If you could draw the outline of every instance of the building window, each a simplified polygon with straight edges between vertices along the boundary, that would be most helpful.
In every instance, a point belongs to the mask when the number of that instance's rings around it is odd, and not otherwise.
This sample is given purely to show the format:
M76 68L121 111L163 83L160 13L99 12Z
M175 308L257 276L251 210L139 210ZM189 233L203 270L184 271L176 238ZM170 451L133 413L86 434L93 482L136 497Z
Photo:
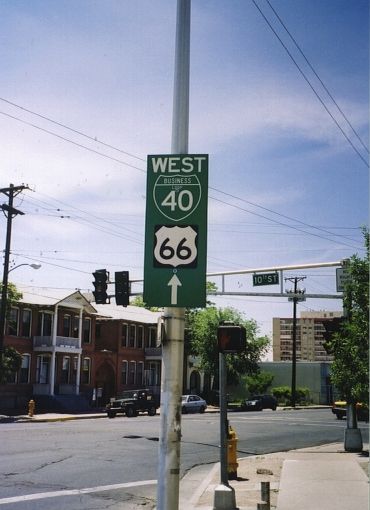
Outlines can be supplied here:
M123 385L127 385L128 366L128 362L126 361L122 361L121 374L121 382Z
M121 337L121 346L123 347L127 347L128 328L128 325L126 324L122 324Z
M73 319L73 328L72 335L74 338L78 338L79 336L79 316L74 316Z
M39 355L37 358L36 378L36 382L40 384L48 384L49 380L49 376L50 358L49 356Z
M134 325L130 325L129 332L129 346L131 347L135 347L136 337L136 326Z
M19 309L17 308L11 308L10 313L8 319L8 334L14 336L18 336L18 327L19 313Z
M52 332L52 323L53 315L50 313L44 312L40 312L39 314L38 329L38 334L41 336L51 336Z
M136 362L134 361L130 361L129 368L129 384L131 385L135 385L136 369Z
M149 330L149 336L148 343L148 347L156 347L156 328L152 327L150 327Z
M83 343L88 344L86 343L91 343L91 319L89 318L84 318L83 323Z
M21 368L19 374L19 382L23 384L25 384L29 382L30 368L30 364L31 356L28 354L24 354L22 357L22 361Z
M144 329L142 325L138 326L137 337L137 347L141 349L143 348L144 333Z
M91 359L86 357L87 358L83 358L82 369L82 381L81 379L82 384L88 384L90 383L91 369Z
M138 362L137 366L137 370L136 379L137 385L142 386L143 382L144 367L144 363L142 362Z
M63 384L67 384L69 383L70 369L70 357L66 356L64 356L62 362L61 382Z
M32 315L31 310L25 308L22 312L22 336L27 338L31 337L31 319Z
M63 332L62 336L67 337L71 336L70 335L71 327L71 316L69 315L64 315L63 320Z
M74 357L73 358L72 370L71 377L71 381L70 379L71 384L76 384L77 382L77 373L78 361L78 357L76 356Z

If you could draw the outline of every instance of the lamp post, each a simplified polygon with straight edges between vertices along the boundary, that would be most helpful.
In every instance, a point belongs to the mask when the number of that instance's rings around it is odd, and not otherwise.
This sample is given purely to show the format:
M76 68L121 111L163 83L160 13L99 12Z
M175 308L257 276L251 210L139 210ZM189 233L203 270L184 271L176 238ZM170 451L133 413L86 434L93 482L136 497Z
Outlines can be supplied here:
M31 267L32 268L36 270L41 268L41 264L37 264L33 263L32 264L26 263L22 263L10 269L9 269L8 273L9 273L14 270L21 266L26 266L26 265Z

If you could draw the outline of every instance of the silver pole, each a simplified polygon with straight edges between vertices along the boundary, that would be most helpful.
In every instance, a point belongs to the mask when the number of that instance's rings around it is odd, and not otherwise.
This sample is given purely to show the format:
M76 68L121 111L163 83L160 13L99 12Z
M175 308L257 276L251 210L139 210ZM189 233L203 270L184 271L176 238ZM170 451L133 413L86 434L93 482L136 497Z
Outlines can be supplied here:
M219 401L220 409L220 472L221 484L228 486L229 484L228 480L227 461L227 443L228 431L227 408L226 383L226 364L225 355L220 352L219 355L219 379L220 403Z
M157 492L157 510L178 510L179 497L181 428L181 401L183 374L185 308L166 307L164 313L164 319L165 339L162 345L162 376L161 399L161 428L159 448L159 470ZM188 154L189 100L190 35L190 0L178 0L177 7L174 90L171 152L175 154Z

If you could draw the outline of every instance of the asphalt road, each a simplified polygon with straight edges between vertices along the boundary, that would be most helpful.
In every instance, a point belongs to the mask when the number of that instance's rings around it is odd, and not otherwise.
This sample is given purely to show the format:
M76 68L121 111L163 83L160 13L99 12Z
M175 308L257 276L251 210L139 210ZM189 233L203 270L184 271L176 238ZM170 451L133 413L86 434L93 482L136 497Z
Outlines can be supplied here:
M5 510L48 509L85 510L110 508L131 510L139 505L146 509L153 508L155 499L158 458L159 417L140 416L135 418L118 417L112 420L106 418L49 423L17 423L0 425L1 440L0 445L0 507ZM229 413L229 420L238 435L238 456L274 452L334 442L343 440L345 422L337 421L328 408L322 410L270 411L242 413ZM196 465L219 462L219 414L183 415L182 425L181 474ZM368 441L368 425L360 423L364 442Z

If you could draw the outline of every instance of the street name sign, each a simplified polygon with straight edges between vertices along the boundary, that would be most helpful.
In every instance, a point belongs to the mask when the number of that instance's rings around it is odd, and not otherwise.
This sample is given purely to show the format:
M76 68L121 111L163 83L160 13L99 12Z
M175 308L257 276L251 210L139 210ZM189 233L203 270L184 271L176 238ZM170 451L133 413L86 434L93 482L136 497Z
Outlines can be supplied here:
M192 155L164 154L166 155L149 155L147 159L147 185L143 300L148 306L171 307L204 307L206 303L206 263L208 184L208 155L202 154Z
M253 286L257 286L272 285L279 284L279 274L277 273L263 273L259 274L253 274Z

